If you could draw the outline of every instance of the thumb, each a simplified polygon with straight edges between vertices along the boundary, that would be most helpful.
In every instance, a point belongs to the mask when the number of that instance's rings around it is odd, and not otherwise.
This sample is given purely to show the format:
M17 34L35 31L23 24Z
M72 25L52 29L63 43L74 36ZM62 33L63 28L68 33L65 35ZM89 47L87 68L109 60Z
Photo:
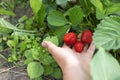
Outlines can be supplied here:
M56 45L49 41L43 41L42 44L43 47L47 48L49 52L53 55L57 53L58 53L59 47L56 46Z

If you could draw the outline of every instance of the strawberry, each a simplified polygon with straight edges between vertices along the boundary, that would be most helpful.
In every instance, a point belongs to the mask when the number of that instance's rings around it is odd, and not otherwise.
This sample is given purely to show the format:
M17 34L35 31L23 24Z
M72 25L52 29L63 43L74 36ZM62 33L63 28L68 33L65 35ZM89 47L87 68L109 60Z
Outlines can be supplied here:
M92 35L93 35L91 31L90 30L86 30L82 32L81 36L81 40L83 43L87 43L88 44L92 42Z
M77 35L73 32L68 32L70 33L65 34L63 40L67 45L72 45L76 42L77 38Z
M82 52L82 51L84 47L84 45L81 41L77 41L74 45L75 46L73 46L76 52Z

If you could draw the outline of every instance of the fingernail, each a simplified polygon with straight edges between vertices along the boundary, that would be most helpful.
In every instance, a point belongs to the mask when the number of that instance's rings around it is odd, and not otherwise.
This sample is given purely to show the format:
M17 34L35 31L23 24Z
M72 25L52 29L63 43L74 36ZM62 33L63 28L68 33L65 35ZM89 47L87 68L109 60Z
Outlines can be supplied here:
M41 43L43 47L46 47L46 43L44 41Z

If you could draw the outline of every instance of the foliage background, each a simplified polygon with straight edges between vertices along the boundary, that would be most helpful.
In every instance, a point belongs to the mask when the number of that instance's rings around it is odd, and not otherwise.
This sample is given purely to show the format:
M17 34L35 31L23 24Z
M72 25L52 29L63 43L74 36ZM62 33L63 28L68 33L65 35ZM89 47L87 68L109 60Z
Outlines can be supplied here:
M11 49L10 50L10 54L8 55L1 55L1 58L2 57L8 61L12 66L25 66L25 70L26 68L30 79L41 80L43 79L43 76L52 77L55 79L62 79L62 74L61 70L48 51L41 46L41 42L44 40L48 40L51 41L58 46L61 46L63 43L62 39L65 33L72 31L76 32L77 34L81 32L86 29L90 29L94 34L93 37L93 41L96 46L96 51L91 64L92 68L92 72L93 80L120 80L120 64L119 66L120 58L120 28L119 30L120 22L120 1L118 0L1 0L0 3L0 15L1 13L0 22L0 49L1 51L7 48ZM21 61L21 64L16 64Z

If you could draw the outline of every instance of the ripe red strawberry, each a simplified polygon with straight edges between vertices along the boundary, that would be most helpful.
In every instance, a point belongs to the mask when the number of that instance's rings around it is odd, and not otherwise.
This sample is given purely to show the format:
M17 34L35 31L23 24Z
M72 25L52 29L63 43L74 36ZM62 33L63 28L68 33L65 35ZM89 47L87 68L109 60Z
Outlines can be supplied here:
M74 48L76 52L82 52L82 51L84 47L84 45L81 41L77 41L74 45Z
M81 36L81 40L83 43L87 43L88 44L92 42L92 35L93 35L91 31L90 30L86 30L82 32Z
M70 32L66 34L65 33L63 40L67 45L72 45L76 42L77 38L76 34L74 32Z

